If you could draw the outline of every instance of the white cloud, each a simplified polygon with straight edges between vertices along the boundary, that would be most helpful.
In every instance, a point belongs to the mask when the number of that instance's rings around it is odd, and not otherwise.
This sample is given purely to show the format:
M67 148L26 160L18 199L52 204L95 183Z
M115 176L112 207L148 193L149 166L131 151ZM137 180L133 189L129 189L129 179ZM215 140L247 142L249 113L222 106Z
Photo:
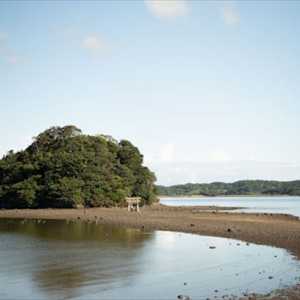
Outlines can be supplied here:
M171 144L165 144L160 148L159 153L158 155L150 154L146 154L144 157L145 164L154 162L163 163L172 162L173 160L173 152L174 146Z
M88 35L83 38L83 45L88 49L90 53L97 56L101 56L107 53L111 48L99 38L93 35Z
M227 155L224 149L216 149L210 153L208 157L208 161L214 163L225 163L231 160L231 157Z
M174 19L188 15L189 11L190 11L188 6L186 0L146 0L146 5L149 11L155 16L159 18Z
M15 56L10 56L12 57L9 57L5 60L8 65L13 66L18 66L22 63L21 62L20 58Z
M75 14L75 17L80 20L86 20L87 19L87 15L81 12L79 12Z
M229 3L228 3L219 9L223 23L227 26L232 27L239 24L240 22L240 15L236 8L232 2L231 2Z
M173 145L169 144L167 145L165 145L161 148L160 153L160 161L163 162L169 162L173 160L173 147L174 149Z
M0 42L4 42L10 39L10 35L1 31L0 32Z

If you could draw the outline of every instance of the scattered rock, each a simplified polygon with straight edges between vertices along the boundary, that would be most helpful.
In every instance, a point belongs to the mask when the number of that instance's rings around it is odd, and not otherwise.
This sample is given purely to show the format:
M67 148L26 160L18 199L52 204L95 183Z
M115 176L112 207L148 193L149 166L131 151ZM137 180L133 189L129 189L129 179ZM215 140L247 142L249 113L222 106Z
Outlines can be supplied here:
M216 247L214 246L209 246L209 249L216 249Z

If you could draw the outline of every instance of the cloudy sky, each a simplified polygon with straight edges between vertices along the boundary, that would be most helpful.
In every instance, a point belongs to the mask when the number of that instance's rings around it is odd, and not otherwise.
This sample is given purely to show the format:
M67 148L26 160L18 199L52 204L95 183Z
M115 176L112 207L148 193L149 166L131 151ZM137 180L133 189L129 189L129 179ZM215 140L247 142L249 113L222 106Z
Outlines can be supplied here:
M102 133L111 135L117 139L128 139L136 145L144 155L146 165L157 174L158 184L170 185L179 183L223 181L230 182L241 179L264 179L287 180L300 179L300 2L296 1L160 1L94 1L88 2L12 1L0 2L0 155L4 155L10 149L19 150L31 143L31 138L50 126L73 124L89 134Z

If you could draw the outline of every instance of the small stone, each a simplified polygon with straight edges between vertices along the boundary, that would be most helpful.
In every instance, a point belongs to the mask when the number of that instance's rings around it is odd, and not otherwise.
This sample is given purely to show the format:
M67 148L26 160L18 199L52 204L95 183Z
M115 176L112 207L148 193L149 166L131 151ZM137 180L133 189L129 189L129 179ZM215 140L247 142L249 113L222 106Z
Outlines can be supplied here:
M190 226L192 227L196 225L192 223Z
M246 243L247 246L249 246L249 243Z
M232 232L232 229L228 228L227 230L228 232Z
M273 276L269 276L269 278L270 280L274 278Z
M186 281L184 284L185 285L187 285Z
M216 290L213 292L217 293L220 291Z
M216 247L214 246L210 246L209 249L216 249Z
M183 299L183 295L178 295L177 298L179 299Z

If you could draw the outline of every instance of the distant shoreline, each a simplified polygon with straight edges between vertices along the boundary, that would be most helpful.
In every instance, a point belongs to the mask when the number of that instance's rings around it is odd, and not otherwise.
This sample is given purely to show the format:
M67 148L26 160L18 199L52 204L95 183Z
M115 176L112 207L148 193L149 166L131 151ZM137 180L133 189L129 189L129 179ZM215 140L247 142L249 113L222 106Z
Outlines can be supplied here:
M241 198L239 197L248 198L253 197L266 198L287 197L300 197L300 196L296 195L284 195L280 194L276 195L270 195L258 194L256 195L219 195L215 196L197 195L183 195L165 196L156 196L159 198Z

